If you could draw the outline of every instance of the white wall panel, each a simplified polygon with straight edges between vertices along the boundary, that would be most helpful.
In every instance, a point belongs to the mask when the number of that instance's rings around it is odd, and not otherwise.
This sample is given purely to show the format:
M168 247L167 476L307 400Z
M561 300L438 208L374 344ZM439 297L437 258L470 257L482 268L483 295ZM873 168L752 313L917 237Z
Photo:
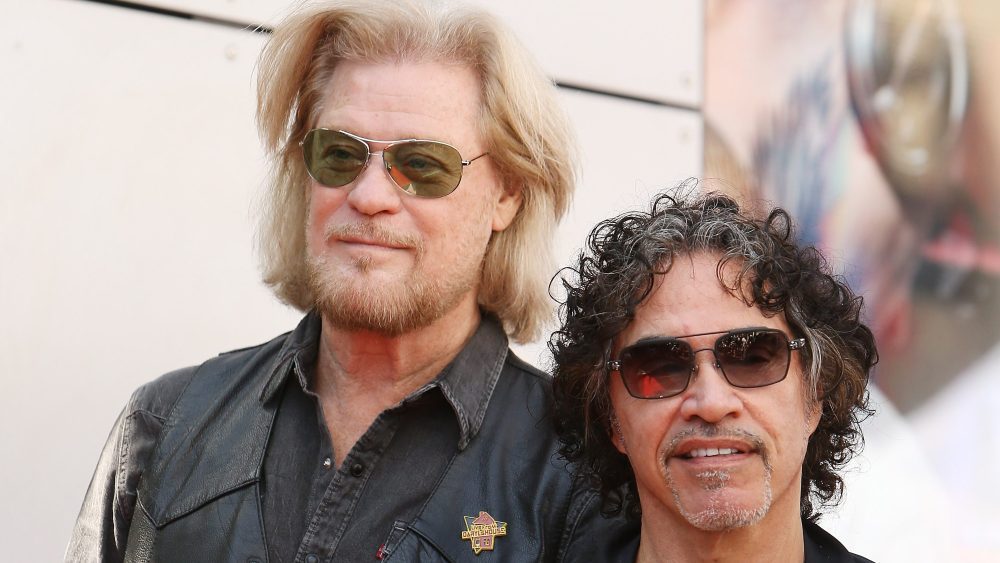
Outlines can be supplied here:
M99 452L113 421L134 388L168 370L198 362L221 351L260 342L290 328L298 317L276 303L259 281L251 249L251 200L264 173L252 118L251 69L264 37L237 30L78 1L37 0L23 2L18 14L0 19L0 65L4 70L4 85L0 90L0 304L0 371L5 391L0 396L0 449L6 453L0 469L0 543L5 561L59 561Z
M0 450L13 453L0 468L0 542L9 561L53 561L61 556L98 455L114 419L134 388L168 370L198 362L223 350L259 343L293 327L299 315L280 305L260 283L251 246L253 202L266 171L253 123L252 67L266 37L228 27L75 0L18 1L0 22L0 65L6 74L0 97L0 231L0 371L5 391L0 397ZM583 141L583 177L578 197L556 241L560 259L566 264L595 222L628 207L647 204L650 192L700 172L701 123L698 113L568 90L561 95ZM521 349L522 356L535 361L544 348L541 343Z
M584 87L673 103L688 107L699 107L702 99L702 0L623 0L616 2L589 0L469 0L490 10L508 23L536 56L548 74L556 80ZM143 4L245 23L273 25L292 3L287 0L138 0Z
M301 0L129 0L135 3L164 9L242 24L272 26L276 24L288 11L290 7L301 2Z
M700 106L702 94L702 2L698 0L663 1L659 0L624 0L616 2L589 0L508 0L502 1L474 0L507 21L555 80L580 86L694 107Z
M560 96L577 131L581 145L582 176L573 205L559 228L555 243L556 256L560 267L570 265L582 247L590 230L600 221L629 210L648 209L650 201L656 194L674 187L687 178L700 176L702 163L702 121L699 113L580 92L564 91ZM524 359L540 366L548 365L549 357L544 340L524 346L514 346L515 351Z

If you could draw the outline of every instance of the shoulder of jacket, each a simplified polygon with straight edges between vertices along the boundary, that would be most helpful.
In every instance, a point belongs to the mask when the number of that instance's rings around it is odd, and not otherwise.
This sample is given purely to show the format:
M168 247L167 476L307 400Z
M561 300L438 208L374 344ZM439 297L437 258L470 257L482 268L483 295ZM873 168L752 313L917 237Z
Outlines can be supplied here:
M242 367L266 361L279 351L290 333L285 333L265 343L224 352L197 365L185 367L169 372L139 387L133 394L126 410L128 415L143 412L158 418L165 418L195 377L209 377L237 370Z
M287 339L291 335L292 331L288 331L275 337L268 341L254 345L239 348L219 353L217 357L223 357L232 355L247 354L251 355L266 347L272 347L276 344L279 348Z
M551 384L551 375L542 370L518 356L513 350L508 348L506 363L509 368L511 368L522 375L536 379L540 382L547 386Z
M158 418L164 418L170 409L185 389L197 370L199 366L188 366L167 373L139 387L133 393L126 409L126 414L130 416L139 413L146 413Z
M509 407L526 409L531 416L519 421L518 424L535 425L548 419L551 412L552 402L552 384L550 376L533 365L518 357L513 351L508 349L501 376L490 400L490 410L495 410L494 403L501 407L504 412L509 414ZM508 418L504 426L510 426L512 421Z

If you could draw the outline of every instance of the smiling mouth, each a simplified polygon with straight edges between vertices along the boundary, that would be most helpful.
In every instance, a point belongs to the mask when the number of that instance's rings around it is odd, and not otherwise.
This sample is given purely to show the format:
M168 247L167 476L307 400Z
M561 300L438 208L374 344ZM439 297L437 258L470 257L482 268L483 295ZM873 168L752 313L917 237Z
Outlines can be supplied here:
M684 429L673 435L663 449L664 463L668 463L672 460L699 465L722 464L746 460L759 455L767 464L768 453L761 437L754 433L741 428L730 428L704 423Z

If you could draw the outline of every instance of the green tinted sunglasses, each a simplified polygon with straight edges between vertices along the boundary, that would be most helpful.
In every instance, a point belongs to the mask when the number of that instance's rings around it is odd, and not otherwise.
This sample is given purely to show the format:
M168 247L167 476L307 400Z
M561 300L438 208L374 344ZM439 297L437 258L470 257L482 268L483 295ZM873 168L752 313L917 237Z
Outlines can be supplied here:
M464 167L487 154L482 154L469 160L463 160L458 150L449 144L437 141L413 139L386 141L364 138L344 131L318 128L309 131L301 143L307 171L316 182L327 187L342 187L355 180L367 166L372 155L380 153L386 172L395 184L409 194L426 198L439 198L452 193L459 185ZM372 152L369 143L386 145L382 151Z

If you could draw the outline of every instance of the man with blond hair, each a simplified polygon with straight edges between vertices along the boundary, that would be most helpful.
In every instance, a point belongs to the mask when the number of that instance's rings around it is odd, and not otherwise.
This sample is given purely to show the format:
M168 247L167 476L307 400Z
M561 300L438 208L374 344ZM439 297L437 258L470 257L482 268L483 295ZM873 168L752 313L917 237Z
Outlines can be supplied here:
M405 2L342 2L305 5L276 28L259 64L258 113L261 134L275 162L260 237L265 280L281 299L307 313L295 330L260 346L229 352L198 366L171 372L135 392L111 433L84 503L67 554L68 560L137 561L535 561L612 560L634 540L636 529L622 519L600 518L596 492L580 485L555 455L559 446L549 418L548 378L509 352L508 337L523 341L535 336L548 313L546 282L551 271L548 241L573 192L572 140L552 87L518 43L486 12Z

